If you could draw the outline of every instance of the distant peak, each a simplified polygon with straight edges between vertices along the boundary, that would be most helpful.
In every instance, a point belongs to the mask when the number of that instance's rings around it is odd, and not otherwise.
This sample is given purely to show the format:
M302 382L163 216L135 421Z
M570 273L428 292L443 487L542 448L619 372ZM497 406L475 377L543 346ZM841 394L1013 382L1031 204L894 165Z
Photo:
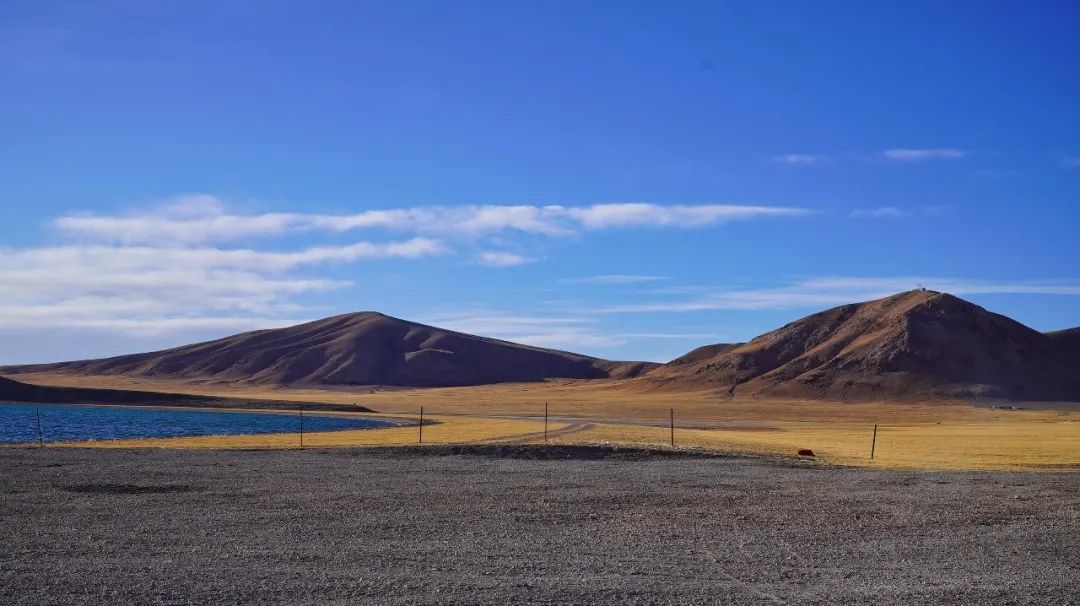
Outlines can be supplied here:
M928 303L932 305L936 302L941 302L950 303L963 300L948 293L920 288L907 291L905 291L870 302L871 303L879 302L889 304L917 304Z
M934 291L922 291L922 294L926 300L932 304L945 305L955 305L957 304L974 305L967 301L949 293Z
M350 312L331 317L333 318L344 319L358 319L381 318L390 317L380 312L374 311L358 311L354 312Z
M899 293L893 296L900 297L906 297L931 298L937 296L945 295L945 293L920 287Z
M381 319L393 319L379 312L371 311L359 311L340 314L312 321L297 326L300 327L313 326L346 325L357 325Z
M943 292L924 289L907 291L869 303L879 308L884 312L901 313L905 314L920 311L936 311L943 312L961 310L970 310L981 309L975 304L951 294Z

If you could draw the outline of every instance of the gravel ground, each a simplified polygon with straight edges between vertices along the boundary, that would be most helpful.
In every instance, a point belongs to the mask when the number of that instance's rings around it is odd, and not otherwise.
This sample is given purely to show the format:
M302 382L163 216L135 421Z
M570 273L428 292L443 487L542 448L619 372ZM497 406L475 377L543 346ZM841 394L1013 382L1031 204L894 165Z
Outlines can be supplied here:
M940 473L840 469L757 459L653 457L649 453L531 449L258 451L95 450L0 448L0 604L357 604L770 604L1080 604L1080 474Z

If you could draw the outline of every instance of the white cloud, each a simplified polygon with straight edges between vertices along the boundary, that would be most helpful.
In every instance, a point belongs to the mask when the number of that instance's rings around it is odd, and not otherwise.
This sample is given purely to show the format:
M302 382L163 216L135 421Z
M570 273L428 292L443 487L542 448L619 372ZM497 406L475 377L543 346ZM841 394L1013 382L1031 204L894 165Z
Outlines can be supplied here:
M119 215L74 214L58 218L53 224L63 232L100 242L128 244L195 244L232 241L302 232L323 231L340 233L359 230L383 229L421 234L471 238L507 232L550 236L567 236L582 230L639 227L694 228L716 225L732 221L776 217L791 217L809 214L805 209L781 207L737 205L680 205L668 206L644 203L604 204L577 207L524 205L439 207L374 210L342 215L290 213L238 214L229 212L224 202L210 195L180 197L152 210Z
M513 231L551 236L567 235L573 232L566 226L562 225L559 220L563 213L562 206L480 206L470 205L457 207L439 207L375 210L346 215L291 215L294 230L319 229L339 232L378 228L425 233L452 234L469 237L506 231Z
M297 215L278 213L255 215L241 215L229 214L223 201L210 195L189 195L176 197L157 207L124 215L97 215L85 213L62 216L54 221L54 226L66 232L99 241L126 244L151 243L161 245L168 244L214 242L244 239L249 237L282 234L295 227Z
M882 153L887 159L899 162L917 162L930 160L951 159L959 159L970 155L970 151L954 148L896 148L884 150Z
M786 154L771 158L773 162L794 165L812 165L826 163L830 161L829 156L812 154Z
M1080 282L1070 281L1004 281L916 276L906 277L822 277L800 282L799 287L816 289L861 292L883 292L891 294L919 287L959 295L1004 294L1021 294L1064 295L1069 296L1080 295Z
M490 267L512 267L535 262L537 260L514 253L502 251L484 251L479 254L477 258L477 262L482 265Z
M992 294L1018 294L1080 296L1080 282L1070 281L1037 282L1031 281L996 281L949 278L907 276L903 277L827 277L807 279L776 288L691 290L689 298L678 300L668 299L608 306L597 310L602 313L692 312L714 310L747 310L819 308L880 298L922 286L934 290L961 296Z
M854 218L900 218L906 215L903 211L893 206L885 206L881 207L862 209L854 209L849 213L849 217Z
M620 336L627 338L640 339L669 339L680 340L684 339L703 340L713 340L722 338L722 335L715 333L662 333L653 332L649 333L624 333Z
M317 264L393 258L413 259L447 252L440 242L419 237L406 241L383 243L357 243L336 247L316 247L293 252L269 252L244 249L192 248L157 248L146 246L68 246L0 251L0 283L5 285L5 296L0 308L0 328L109 328L141 332L236 326L269 326L302 309L293 302L295 296L343 288L351 283L291 273L299 268Z
M556 316L532 315L522 315L483 308L475 308L459 311L432 315L424 319L425 323L457 331L540 347L563 349L576 352L624 346L632 340L686 340L695 343L714 341L722 337L716 333L640 332L612 332L600 325L595 318L578 315Z
M229 334L291 326L308 321L307 319L289 319L254 316L220 316L149 318L72 317L66 309L48 309L43 313L21 319L16 309L14 314L0 308L0 331L24 330L30 325L41 329L46 321L48 328L70 329L118 334L141 338L197 332L208 332L212 334Z
M527 316L478 308L455 313L433 315L425 319L425 323L456 331L541 347L565 349L575 351L624 345L626 339L606 334L598 330L593 319L572 316L567 317Z
M849 212L849 218L862 219L898 219L918 215L928 217L936 217L944 215L948 213L952 210L952 206L942 205L930 205L909 209L903 209L893 206L885 206L869 208L855 209Z
M316 247L290 252L259 251L248 249L194 248L159 248L144 246L132 247L76 246L24 250L10 255L13 262L34 263L72 264L94 262L110 265L115 268L135 268L150 265L171 265L181 267L210 267L283 271L304 265L336 261L342 262L400 257L412 259L443 254L448 251L441 242L424 238L415 238L407 241L384 243L359 242L349 245L329 247Z
M576 278L561 280L565 283L588 284L634 284L651 282L664 280L668 278L662 276L621 274L609 274L580 278Z
M625 204L607 204L565 209L568 216L578 221L585 229L602 229L626 227L674 227L685 228L704 227L732 221L769 217L791 217L809 214L807 210L794 208L759 206L729 205L665 206L643 203L627 203Z
M776 207L720 205L601 204L588 206L529 205L398 208L337 215L310 213L247 213L234 211L221 199L208 195L185 195L147 209L117 214L68 214L51 223L68 242L42 248L0 249L0 284L4 284L4 296L0 304L0 329L8 331L77 328L135 335L257 328L290 323L312 311L297 303L313 295L349 286L352 282L324 277L318 266L390 259L420 259L453 253L459 246L476 255L476 263L496 267L509 267L537 261L526 253L475 249L479 246L515 247L511 234L561 238L591 230L637 227L696 228L737 220L803 215L806 210ZM387 230L404 234L401 239L313 245L297 249L269 250L251 244L256 239L299 235L317 243L317 234L338 236L360 230ZM616 339L563 325L553 332L516 330L512 335L534 343L612 344ZM606 276L599 282L628 283L647 279L641 276Z

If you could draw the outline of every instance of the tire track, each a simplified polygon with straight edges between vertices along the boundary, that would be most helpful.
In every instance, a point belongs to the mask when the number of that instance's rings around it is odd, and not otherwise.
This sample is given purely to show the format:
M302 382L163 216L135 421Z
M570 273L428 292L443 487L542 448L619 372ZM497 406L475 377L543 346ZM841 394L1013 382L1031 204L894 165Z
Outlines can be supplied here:
M537 440L543 439L545 432L534 432L498 438L493 438L489 440L483 441L483 443L496 444L522 444ZM553 437L562 437L588 431L595 428L595 424L587 422L582 422L578 423L572 423L561 428L549 430L547 433L549 439Z

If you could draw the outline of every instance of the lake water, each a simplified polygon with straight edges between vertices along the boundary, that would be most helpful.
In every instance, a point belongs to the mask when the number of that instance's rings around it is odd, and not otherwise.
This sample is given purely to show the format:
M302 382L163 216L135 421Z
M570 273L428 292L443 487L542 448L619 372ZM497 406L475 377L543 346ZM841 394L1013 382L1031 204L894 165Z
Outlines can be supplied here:
M210 435L283 433L299 432L300 420L297 414L284 414L229 412L210 410L185 410L154 408L0 403L0 443L36 442L38 438L38 419L40 414L41 433L45 441L105 440L133 438L155 438ZM392 423L378 420L322 416L306 411L303 418L304 432L333 431L366 428L389 427Z

